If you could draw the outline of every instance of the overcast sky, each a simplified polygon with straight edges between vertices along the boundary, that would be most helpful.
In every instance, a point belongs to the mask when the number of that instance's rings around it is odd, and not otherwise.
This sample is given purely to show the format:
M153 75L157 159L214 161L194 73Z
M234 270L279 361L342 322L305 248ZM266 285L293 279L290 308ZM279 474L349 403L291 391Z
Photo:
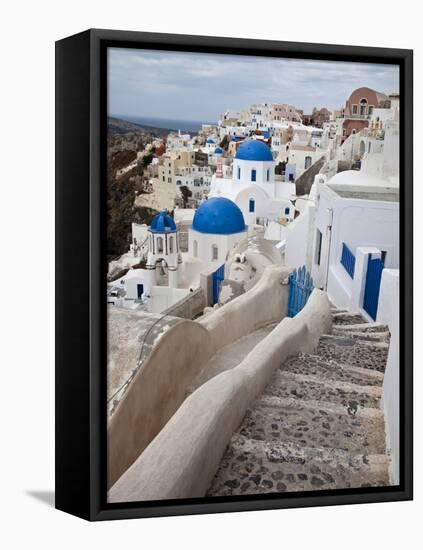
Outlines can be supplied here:
M399 92L399 71L398 66L305 60L300 60L209 54L111 48L108 54L108 76L109 114L131 117L153 117L214 122L222 112L228 109L240 110L245 109L252 103L278 102L292 104L308 113L315 106L336 109L342 105L356 87L367 86L383 93Z

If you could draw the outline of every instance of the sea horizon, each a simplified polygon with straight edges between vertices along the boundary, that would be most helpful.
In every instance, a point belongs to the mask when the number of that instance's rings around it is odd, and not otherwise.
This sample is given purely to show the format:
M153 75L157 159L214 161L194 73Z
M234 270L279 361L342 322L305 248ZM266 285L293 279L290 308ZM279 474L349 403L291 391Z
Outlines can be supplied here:
M116 118L127 122L159 128L192 132L198 132L201 128L201 124L216 124L216 122L200 121L194 120L176 119L155 117L139 116L112 114L107 115L112 118Z

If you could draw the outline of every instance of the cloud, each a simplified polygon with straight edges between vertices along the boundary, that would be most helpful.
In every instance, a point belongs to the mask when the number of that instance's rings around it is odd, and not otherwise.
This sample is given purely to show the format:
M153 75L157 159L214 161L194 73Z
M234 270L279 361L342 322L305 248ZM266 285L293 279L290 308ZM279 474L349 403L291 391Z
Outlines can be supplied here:
M178 119L213 121L226 109L246 109L251 103L266 102L280 102L293 104L307 112L315 106L325 106L331 109L340 108L355 88L365 86L387 93L399 90L399 70L397 66L354 63L226 55L111 48L108 54L108 73L109 113L139 117L143 116Z

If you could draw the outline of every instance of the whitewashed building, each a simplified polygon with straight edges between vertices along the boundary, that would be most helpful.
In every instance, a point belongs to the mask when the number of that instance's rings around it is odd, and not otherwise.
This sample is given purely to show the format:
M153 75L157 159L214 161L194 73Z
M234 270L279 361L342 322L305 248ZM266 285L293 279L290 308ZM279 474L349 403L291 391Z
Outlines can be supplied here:
M275 163L270 148L260 140L251 139L242 143L239 147L234 158L232 170L232 179L213 176L209 197L222 197L230 199L241 209L245 221L248 225L255 224L265 225L270 221L284 217L290 219L294 217L294 208L290 199L295 193L295 184L275 180Z

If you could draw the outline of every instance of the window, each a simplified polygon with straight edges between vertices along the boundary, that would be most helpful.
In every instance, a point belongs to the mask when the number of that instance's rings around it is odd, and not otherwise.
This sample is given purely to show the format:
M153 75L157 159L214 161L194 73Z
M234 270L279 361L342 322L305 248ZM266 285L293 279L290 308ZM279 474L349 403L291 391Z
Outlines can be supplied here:
M158 237L157 240L157 253L163 253L163 239L162 237Z
M312 162L312 158L310 156L306 156L305 159L305 168L306 170L311 167Z
M270 179L270 171L271 170L267 169L267 173L266 178L268 182Z
M212 261L214 261L218 260L218 246L215 244L213 244L212 247Z
M367 99L364 98L360 100L360 116L365 116L367 113L367 108L368 104Z
M241 179L241 169L239 166L237 170L237 175L238 179Z
M352 114L357 114L358 112L358 104L357 106L356 104L352 106Z
M320 266L321 258L322 238L322 234L320 230L316 228L316 242L315 257L315 261L316 265Z
M251 172L251 181L254 182L256 181L256 169L252 169Z
M198 244L197 240L194 240L193 243L193 254L196 259L198 256Z
M291 208L287 207L285 209L285 215L289 215L290 211L290 209Z
M254 199L250 199L249 202L249 212L251 213L255 212L255 201Z
M174 248L173 245L173 236L170 236L169 239L169 253L173 253L174 250L172 249Z

